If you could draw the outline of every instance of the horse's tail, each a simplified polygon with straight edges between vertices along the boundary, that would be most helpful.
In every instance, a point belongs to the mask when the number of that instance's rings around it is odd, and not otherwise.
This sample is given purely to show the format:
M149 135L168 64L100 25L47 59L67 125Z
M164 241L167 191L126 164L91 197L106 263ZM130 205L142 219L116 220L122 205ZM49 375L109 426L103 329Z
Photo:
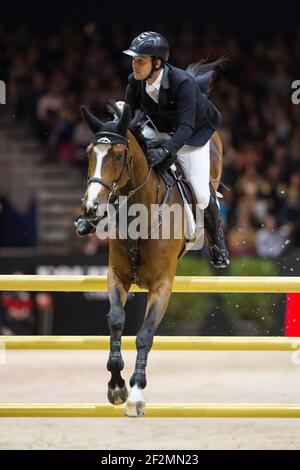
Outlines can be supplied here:
M230 60L230 56L223 56L218 59L212 62L208 62L204 59L200 61L191 64L187 67L186 71L195 78L200 88L201 92L209 96L211 92L218 72L225 67L225 66Z

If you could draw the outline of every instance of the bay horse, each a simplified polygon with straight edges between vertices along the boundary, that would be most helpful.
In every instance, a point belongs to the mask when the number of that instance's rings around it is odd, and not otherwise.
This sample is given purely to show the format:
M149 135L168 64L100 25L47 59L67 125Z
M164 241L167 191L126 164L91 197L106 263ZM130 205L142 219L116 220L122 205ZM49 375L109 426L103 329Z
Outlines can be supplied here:
M186 243L184 232L182 238L174 238L173 226L169 238L165 240L160 233L157 239L149 238L140 240L136 246L127 239L109 238L108 294L110 303L108 318L110 334L110 350L107 366L111 376L108 386L107 399L115 406L126 402L125 415L135 417L145 415L145 404L142 391L147 385L146 368L148 356L151 349L155 332L165 314L170 297L178 259ZM161 204L165 199L168 190L167 205L178 204L183 208L183 201L176 185L170 190L163 179L149 166L145 153L132 131L128 129L130 125L130 107L125 103L122 114L113 121L104 123L82 106L82 113L93 135L86 152L89 160L87 185L82 201L82 217L92 222L106 217L104 213L99 213L99 208L120 196L124 196L126 200L144 205L150 214L150 206L157 203ZM121 339L125 321L125 312L124 308L130 287L134 283L148 291L147 303L144 321L136 337L136 345L137 353L134 372L130 380L131 390L129 394L121 372L124 366L121 351ZM222 143L216 131L211 140L211 178L216 191L221 174L222 162Z

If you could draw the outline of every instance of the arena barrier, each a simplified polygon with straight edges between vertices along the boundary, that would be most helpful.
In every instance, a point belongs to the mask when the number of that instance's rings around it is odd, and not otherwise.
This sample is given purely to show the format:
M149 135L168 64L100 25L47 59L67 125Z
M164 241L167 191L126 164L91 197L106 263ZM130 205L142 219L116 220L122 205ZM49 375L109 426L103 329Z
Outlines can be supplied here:
M218 403L208 403L204 404L196 403L149 403L146 407L146 417L151 418L259 418L300 418L300 404ZM172 292L218 292L271 293L300 292L300 277L188 277L183 276L175 278ZM267 337L155 337L153 349L166 350L222 350L291 351L299 348L300 338ZM115 406L108 404L68 403L37 404L25 403L0 403L0 417L92 417L96 418L107 417L124 417L125 405ZM13 291L23 290L32 291L68 291L72 292L85 291L107 291L107 281L105 276L56 276L0 275L0 290ZM85 337L81 336L59 337L6 337L0 337L0 348L9 349L108 349L109 343L109 337ZM134 337L123 337L122 342L123 349L133 349L135 341ZM142 291L135 285L131 290L137 292Z
M176 276L173 285L172 292L176 293L195 293L199 292L214 293L275 293L300 292L300 277L272 277L242 276ZM106 276L58 276L26 275L0 275L0 290L9 291L41 291L64 292L107 292L107 280ZM133 292L146 292L134 284L130 291Z
M300 349L300 337L224 337L174 336L170 337L160 336L155 336L152 350L156 350L209 351L294 351ZM0 348L10 350L84 350L109 350L110 339L109 336L0 336ZM122 350L136 350L135 344L136 337L132 336L122 336Z
M146 407L146 417L151 418L300 418L300 404L289 404L223 403L207 403L203 404L193 403L149 403ZM125 417L125 405L115 406L109 404L79 403L68 403L38 404L25 403L3 404L0 403L0 417L22 418L26 417L31 418L43 417L48 418L121 418Z

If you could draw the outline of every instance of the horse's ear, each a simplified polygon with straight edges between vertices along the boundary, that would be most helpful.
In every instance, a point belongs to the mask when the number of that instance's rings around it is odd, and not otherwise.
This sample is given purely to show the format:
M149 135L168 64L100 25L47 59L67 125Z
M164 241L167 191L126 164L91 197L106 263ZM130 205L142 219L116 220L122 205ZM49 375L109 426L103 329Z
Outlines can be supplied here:
M93 133L97 133L97 132L101 131L102 127L103 127L103 123L92 114L88 109L83 106L81 106L81 110L83 117L85 120L90 129Z
M130 108L128 104L126 102L123 108L122 114L119 120L117 125L117 129L120 134L125 136L130 122L131 116Z

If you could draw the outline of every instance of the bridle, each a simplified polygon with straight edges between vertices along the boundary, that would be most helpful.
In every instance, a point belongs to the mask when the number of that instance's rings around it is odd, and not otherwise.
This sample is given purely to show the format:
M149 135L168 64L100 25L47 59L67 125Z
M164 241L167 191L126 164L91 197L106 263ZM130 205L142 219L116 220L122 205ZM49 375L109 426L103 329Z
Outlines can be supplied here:
M119 134L112 132L105 131L95 134L90 143L94 146L100 143L109 143L113 144L122 143L126 145L125 157L122 169L117 179L110 183L101 178L95 177L89 177L87 183L87 187L92 183L97 183L101 185L110 191L108 198L107 205L107 211L108 217L110 217L109 210L109 206L114 203L117 199L120 193L119 192L124 186L120 188L118 184L122 179L126 168L128 171L128 179L130 179L131 173L130 168L129 155L129 142L127 138ZM149 171L143 181L138 185L129 191L125 198L124 202L118 206L117 212L121 211L120 210L134 194L146 184L152 171L152 167L149 167ZM89 223L95 227L102 217L96 217L95 219L89 220Z

